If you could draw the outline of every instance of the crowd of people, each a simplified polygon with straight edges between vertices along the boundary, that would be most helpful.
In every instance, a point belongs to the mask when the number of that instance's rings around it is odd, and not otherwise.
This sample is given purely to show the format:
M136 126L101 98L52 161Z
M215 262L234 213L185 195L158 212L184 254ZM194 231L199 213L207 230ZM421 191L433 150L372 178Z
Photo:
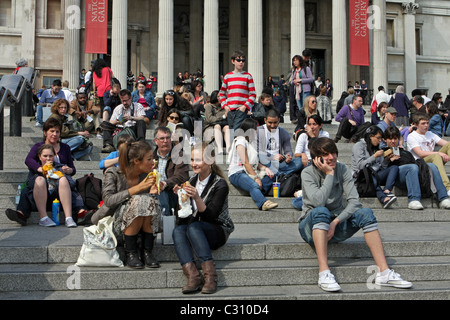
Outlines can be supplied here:
M395 186L408 191L408 209L423 210L421 199L427 192L423 186L427 185L437 193L440 208L450 209L450 183L443 166L450 160L450 144L441 137L446 134L448 114L439 93L424 104L423 93L416 93L410 101L400 86L393 96L388 96L382 87L374 98L371 121L366 121L363 103L367 89L365 82L351 86L334 111L331 105L332 86L329 80L314 79L309 64L312 52L305 50L302 55L293 56L290 75L276 84L270 76L262 93L256 93L252 75L245 71L246 55L238 50L230 58L234 69L224 76L220 88L209 94L204 91L201 70L194 76L180 73L173 88L167 88L161 99L153 97L152 86L156 78L149 80L140 74L137 80L129 73L125 89L116 81L113 72L104 60L91 61L91 70L80 75L80 86L72 98L59 80L41 93L36 112L36 126L43 128L43 141L33 146L26 160L29 174L17 208L5 211L9 219L25 225L32 211L39 211L41 226L55 226L47 214L53 199L60 198L67 227L76 227L77 218L89 212L77 191L73 178L76 173L75 160L89 160L93 149L91 135L103 140L102 153L109 153L98 165L104 171L102 196L104 205L92 215L91 221L94 225L105 216L114 216L114 230L119 246L125 247L126 263L131 268L157 268L161 266L154 254L155 235L162 230L161 217L174 213L178 218L173 234L174 248L188 282L181 292L215 293L218 281L212 251L225 245L234 228L228 207L229 185L248 192L258 210L267 211L278 207L276 199L270 200L268 194L282 176L296 175L300 188L291 194L294 208L302 211L298 229L302 238L316 249L319 266L318 286L327 291L341 290L327 263L327 243L344 241L361 229L379 270L376 279L376 284L407 288L413 285L387 266L376 219L371 208L363 208L355 181L360 171L369 167L376 195L383 209L389 208L398 199L393 192ZM338 143L342 137L354 143L350 168L338 162ZM287 104L291 105L289 118L297 127L291 133L279 125L284 122ZM335 139L322 127L334 120L340 123ZM227 155L228 176L216 165L216 157ZM62 174L58 179L44 174L48 164ZM152 140L145 134L151 121L157 124ZM51 115L44 121L42 108L51 104ZM188 216L182 206L182 195L188 199ZM429 183L422 182L424 176L433 179ZM197 267L196 259L200 260L202 275ZM341 200L346 197L348 205L344 206ZM158 171L157 177L148 173ZM200 140L196 136L201 127Z

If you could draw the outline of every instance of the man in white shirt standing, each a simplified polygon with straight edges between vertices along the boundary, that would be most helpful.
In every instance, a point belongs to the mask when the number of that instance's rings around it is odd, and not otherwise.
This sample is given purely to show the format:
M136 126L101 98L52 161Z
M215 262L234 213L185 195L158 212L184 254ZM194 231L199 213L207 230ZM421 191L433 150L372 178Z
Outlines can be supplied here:
M379 92L374 97L374 99L377 103L377 107L379 106L381 102L384 102L389 103L391 96L386 93L385 94L385 89L383 86L379 86L378 88Z
M413 116L412 123L417 129L408 135L407 141L409 149L415 158L415 159L422 158L428 163L432 163L437 166L441 177L449 195L450 195L450 182L445 170L445 164L450 161L450 142L446 141L428 130L429 122L429 116L426 114L418 113ZM435 151L436 145L441 147L440 151Z

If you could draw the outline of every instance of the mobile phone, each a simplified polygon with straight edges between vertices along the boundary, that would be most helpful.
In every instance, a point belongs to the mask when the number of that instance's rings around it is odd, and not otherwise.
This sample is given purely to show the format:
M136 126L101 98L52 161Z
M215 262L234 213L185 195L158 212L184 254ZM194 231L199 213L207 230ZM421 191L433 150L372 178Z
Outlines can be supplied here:
M400 152L399 147L393 147L392 150L394 155L399 156L400 156Z
M324 160L323 157L321 157L319 158L321 163L324 164Z
M283 155L279 162L282 163L285 161L286 157L284 156Z

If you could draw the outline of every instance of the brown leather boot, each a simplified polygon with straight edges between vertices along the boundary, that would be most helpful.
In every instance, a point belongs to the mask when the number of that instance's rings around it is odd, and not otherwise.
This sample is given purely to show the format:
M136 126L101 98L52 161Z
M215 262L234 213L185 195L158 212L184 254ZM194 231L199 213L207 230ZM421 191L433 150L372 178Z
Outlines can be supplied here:
M191 262L185 264L182 268L184 273L188 279L188 281L186 285L182 288L182 293L185 294L196 292L200 290L203 282L200 274L196 267L195 263Z
M202 293L205 294L211 294L216 292L217 288L217 282L218 282L216 270L213 259L202 263L202 267L203 273L205 279L205 283L202 289Z

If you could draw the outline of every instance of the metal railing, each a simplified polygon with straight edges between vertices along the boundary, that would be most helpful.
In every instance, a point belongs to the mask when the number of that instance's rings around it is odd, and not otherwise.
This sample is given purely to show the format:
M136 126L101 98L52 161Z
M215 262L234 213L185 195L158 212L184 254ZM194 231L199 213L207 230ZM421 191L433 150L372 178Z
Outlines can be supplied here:
M21 67L16 74L8 75L4 75L0 80L0 161L0 170L3 170L4 166L4 136L5 132L4 127L4 111L6 106L10 106L10 136L22 136L22 115L34 116L32 91L36 79L38 75L38 71L29 67Z

